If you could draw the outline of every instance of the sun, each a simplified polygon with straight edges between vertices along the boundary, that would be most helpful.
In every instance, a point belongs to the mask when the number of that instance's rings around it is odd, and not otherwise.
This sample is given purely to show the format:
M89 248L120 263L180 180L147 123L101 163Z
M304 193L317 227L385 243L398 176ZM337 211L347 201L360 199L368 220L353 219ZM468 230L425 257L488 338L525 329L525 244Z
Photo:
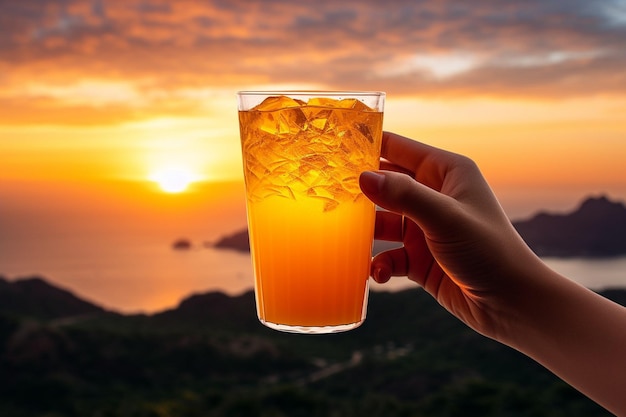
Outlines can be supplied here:
M177 193L184 192L189 186L192 183L198 178L188 169L183 167L165 167L152 173L149 178L153 181L157 183L164 192L173 193Z

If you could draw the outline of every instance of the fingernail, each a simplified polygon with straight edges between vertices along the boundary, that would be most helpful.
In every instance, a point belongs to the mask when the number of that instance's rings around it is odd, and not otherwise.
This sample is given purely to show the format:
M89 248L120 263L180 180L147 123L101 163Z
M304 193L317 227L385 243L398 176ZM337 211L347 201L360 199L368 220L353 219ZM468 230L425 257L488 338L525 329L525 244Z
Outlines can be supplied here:
M388 281L390 279L391 275L390 271L388 269L381 266L382 267L377 267L374 271L373 277L377 283L384 283Z
M381 270L380 266L373 270L372 277L377 282L379 282L380 278Z
M382 190L384 183L385 179L385 175L381 173L372 171L364 171L360 177L360 186L363 192L367 194L379 194Z

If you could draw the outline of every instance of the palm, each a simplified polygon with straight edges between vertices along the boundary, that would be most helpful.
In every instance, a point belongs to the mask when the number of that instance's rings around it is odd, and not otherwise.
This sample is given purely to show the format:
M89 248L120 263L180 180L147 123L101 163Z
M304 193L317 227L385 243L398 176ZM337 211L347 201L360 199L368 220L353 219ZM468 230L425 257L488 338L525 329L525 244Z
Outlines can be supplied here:
M485 319L478 308L478 300L472 284L462 282L463 276L455 276L453 270L467 270L462 266L458 265L459 251L464 249L458 247L457 243L438 243L425 237L423 232L416 224L409 220L405 220L406 224L403 240L405 254L407 261L407 277L417 283L436 299L441 305L475 329L480 329L486 324ZM451 277L442 265L453 274ZM469 251L465 250L470 259ZM473 268L476 266L468 265Z
M394 187L385 199L370 193L370 198L390 212L378 212L376 226L376 238L402 242L404 247L377 255L373 263L373 273L378 268L387 268L386 280L391 275L407 276L436 298L439 303L479 332L492 324L492 317L486 306L489 298L503 289L499 288L500 260L493 256L514 234L507 218L475 165L468 159L390 134L384 136L382 169L399 172L407 175L394 174Z

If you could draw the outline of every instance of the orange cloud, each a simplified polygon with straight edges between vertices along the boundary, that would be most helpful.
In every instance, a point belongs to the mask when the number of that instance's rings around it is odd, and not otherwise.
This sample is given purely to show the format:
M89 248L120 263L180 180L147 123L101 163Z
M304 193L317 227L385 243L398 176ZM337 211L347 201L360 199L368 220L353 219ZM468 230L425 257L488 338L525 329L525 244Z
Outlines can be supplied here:
M616 1L562 0L462 3L450 0L437 2L400 0L385 2L373 0L336 2L328 0L311 3L275 1L138 1L111 2L95 1L24 0L4 4L0 22L0 100L14 109L3 116L3 122L52 119L63 122L72 111L87 115L87 120L105 123L125 117L131 120L153 112L176 115L202 105L200 101L179 92L197 89L239 89L254 85L319 85L327 88L385 90L392 96L453 97L477 96L543 98L559 98L603 94L626 95L626 22L623 4ZM75 90L76 83L86 79L103 84L128 83L139 97L102 106L94 96L94 105L48 94L55 89ZM17 114L30 111L31 116Z

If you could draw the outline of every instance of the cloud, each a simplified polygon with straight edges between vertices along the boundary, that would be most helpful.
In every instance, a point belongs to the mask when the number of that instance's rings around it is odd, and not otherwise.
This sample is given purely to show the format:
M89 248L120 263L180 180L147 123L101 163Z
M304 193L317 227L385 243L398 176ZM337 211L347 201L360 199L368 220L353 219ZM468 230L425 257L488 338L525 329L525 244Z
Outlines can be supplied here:
M118 108L123 105L147 111L166 101L168 94L180 101L180 90L215 88L238 89L254 85L316 85L339 89L374 89L387 91L390 95L459 96L477 95L552 98L601 94L626 94L626 2L622 0L520 0L507 2L488 0L478 2L393 0L383 2L375 0L296 2L281 0L255 0L169 1L129 0L121 2L70 0L0 0L0 99L8 103L14 101L40 103L44 99L59 105L76 106L76 100L59 93L60 89L82 97L85 85L131 85L125 101L106 104ZM119 96L114 91L94 101L100 112L106 105L101 101Z

